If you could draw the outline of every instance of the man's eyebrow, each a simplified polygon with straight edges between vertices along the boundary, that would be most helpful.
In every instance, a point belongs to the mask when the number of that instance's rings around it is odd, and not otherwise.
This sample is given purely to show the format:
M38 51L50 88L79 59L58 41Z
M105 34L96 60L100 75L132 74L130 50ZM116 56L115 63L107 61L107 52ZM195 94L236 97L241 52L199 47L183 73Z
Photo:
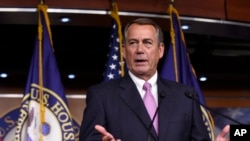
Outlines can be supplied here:
M154 41L150 38L146 38L144 39L142 40L144 41Z
M153 39L149 38L146 38L142 39L142 41L153 41ZM139 40L135 38L130 38L132 39L128 39L128 41L134 41L138 42Z
M127 40L129 41L138 41L138 39L132 38L130 39Z

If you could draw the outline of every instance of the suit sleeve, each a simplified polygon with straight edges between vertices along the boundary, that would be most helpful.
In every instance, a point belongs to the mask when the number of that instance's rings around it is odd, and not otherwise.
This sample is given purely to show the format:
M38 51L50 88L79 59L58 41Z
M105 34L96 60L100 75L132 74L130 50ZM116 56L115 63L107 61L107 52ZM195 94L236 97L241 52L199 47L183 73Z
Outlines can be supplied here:
M99 141L101 140L101 136L94 128L95 125L97 124L104 125L105 123L105 115L101 102L100 98L97 96L100 95L96 89L94 88L89 88L86 95L87 95L86 102L86 107L83 113L83 119L81 125L79 139L81 141Z
M203 118L203 114L201 110L201 106L198 102L197 103L194 99L192 103L193 107L193 115L192 124L193 122L192 127L193 125L191 135L192 141L211 141L211 139L209 137L208 131L206 126L205 123L206 121L203 120L206 118ZM193 91L193 94L196 95L195 91Z

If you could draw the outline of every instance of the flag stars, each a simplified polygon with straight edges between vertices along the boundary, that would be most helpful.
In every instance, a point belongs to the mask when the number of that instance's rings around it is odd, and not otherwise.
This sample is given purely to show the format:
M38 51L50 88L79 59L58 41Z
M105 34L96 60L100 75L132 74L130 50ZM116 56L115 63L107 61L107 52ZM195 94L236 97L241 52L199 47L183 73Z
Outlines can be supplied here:
M120 48L116 46L115 48L114 46L115 51L118 51L119 49Z
M117 60L118 60L118 56L117 55L113 55L112 58L114 61Z
M106 65L106 67L107 67L105 72L104 75L105 76L104 81L107 81L112 79L116 79L121 77L122 72L120 67L124 65L121 65L120 63L120 59L122 59L120 55L120 44L119 44L121 40L118 35L118 30L117 32L118 27L119 27L115 21L114 20L114 24L113 24L111 33L110 38L111 43L110 41L109 47L110 47L108 55L107 54L108 61Z
M110 67L111 70L115 70L116 69L116 65L112 63L109 67Z
M120 39L119 41L119 38L116 38L117 43L119 43Z
M110 73L106 76L110 79L114 79L114 75L111 73Z
M241 110L241 108L237 108L233 109L232 108L228 108L228 113L230 116L231 117L234 119L235 119L240 116L243 116L244 114Z
M110 45L107 47L111 48L112 46L112 44L108 44Z
M120 61L119 64L121 66L125 64L125 62L124 61Z

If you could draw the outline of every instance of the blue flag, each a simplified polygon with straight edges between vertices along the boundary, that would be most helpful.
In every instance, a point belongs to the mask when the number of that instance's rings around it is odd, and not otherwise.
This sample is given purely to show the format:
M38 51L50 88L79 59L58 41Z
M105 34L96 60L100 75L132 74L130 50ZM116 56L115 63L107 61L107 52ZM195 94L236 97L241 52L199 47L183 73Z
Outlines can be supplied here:
M167 53L164 59L164 63L161 70L160 75L164 78L188 85L194 88L198 94L199 100L203 105L206 105L205 102L203 95L198 82L196 76L195 72L190 62L187 50L186 48L184 36L181 28L180 25L179 15L177 11L174 7L170 6L169 10L170 14L171 27L170 32L171 42L168 48ZM212 141L214 139L214 135L212 130L214 125L213 124L213 120L210 115L208 111L207 111L202 107L201 106L202 113L203 111L204 121L205 125L206 125L210 135Z
M55 141L75 141L75 136L73 126L73 122L67 103L63 85L60 78L60 74L58 69L55 57L53 52L52 39L49 20L47 12L47 6L42 4L38 5L38 12L39 16L38 21L38 36L37 41L35 46L31 63L28 77L20 110L19 116L17 122L16 130L14 138L15 141L48 141L46 140Z
M122 40L121 27L120 20L119 18L117 5L114 1L113 4L113 9L111 14L112 18L112 27L110 39L109 51L108 56L108 60L106 65L106 69L104 75L104 82L114 79L116 79L124 76L124 64L125 66L123 59L121 55L121 44Z

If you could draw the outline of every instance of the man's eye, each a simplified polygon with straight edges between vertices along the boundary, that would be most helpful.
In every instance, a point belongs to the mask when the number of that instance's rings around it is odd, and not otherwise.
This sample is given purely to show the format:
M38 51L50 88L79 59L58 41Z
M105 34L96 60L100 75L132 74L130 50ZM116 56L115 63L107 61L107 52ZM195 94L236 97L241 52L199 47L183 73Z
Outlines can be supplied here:
M128 45L135 45L137 43L133 41L132 41L128 43L130 44Z
M147 45L152 45L152 42L150 41L145 41L144 44Z

